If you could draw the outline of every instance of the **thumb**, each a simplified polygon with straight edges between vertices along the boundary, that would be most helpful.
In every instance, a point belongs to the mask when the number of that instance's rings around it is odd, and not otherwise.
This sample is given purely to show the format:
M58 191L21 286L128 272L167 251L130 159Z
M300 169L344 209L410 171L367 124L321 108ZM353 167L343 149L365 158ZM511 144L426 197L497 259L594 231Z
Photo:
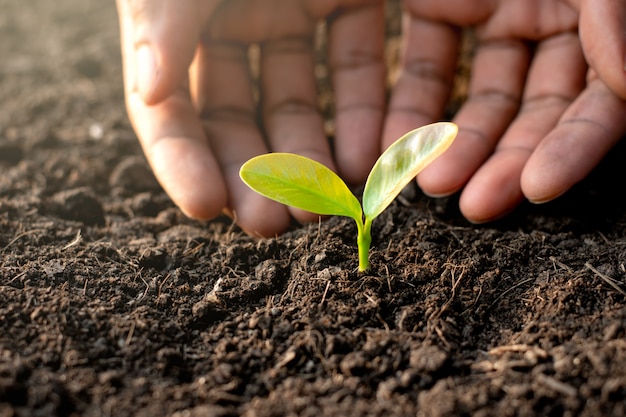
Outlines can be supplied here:
M118 16L119 18L126 93L138 93L145 103L149 105L157 103L170 95L186 79L188 68L193 58L203 24L209 17L218 1L180 0L176 1L166 0L117 0Z
M626 99L626 3L622 0L580 0L580 19L579 30L584 53L590 66L604 83L617 95L622 99Z

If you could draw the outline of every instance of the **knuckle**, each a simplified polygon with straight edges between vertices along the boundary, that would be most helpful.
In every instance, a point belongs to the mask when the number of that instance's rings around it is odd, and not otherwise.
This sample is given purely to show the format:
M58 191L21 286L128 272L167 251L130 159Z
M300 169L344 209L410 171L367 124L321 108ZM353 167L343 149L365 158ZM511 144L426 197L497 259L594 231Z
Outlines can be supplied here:
M428 60L420 59L416 59L412 60L409 60L405 62L402 68L403 72L414 78L425 80L440 84L448 85L451 81L451 76L443 71L441 69L438 65Z
M268 113L272 115L278 115L282 114L293 115L317 115L319 114L317 106L313 103L309 101L300 99L293 99L285 100L275 104L275 105L268 109Z

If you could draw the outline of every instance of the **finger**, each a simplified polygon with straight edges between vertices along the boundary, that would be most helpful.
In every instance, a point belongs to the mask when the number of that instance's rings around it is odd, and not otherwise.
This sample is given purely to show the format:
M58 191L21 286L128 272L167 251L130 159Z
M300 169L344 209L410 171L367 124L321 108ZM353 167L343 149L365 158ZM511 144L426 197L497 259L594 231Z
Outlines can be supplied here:
M526 164L522 173L521 186L526 197L532 202L541 203L554 199L564 193L588 174L620 139L626 131L626 102L618 97L601 81L597 79L590 83L584 91L563 115L555 129L542 141Z
M188 67L192 60L202 24L212 12L219 0L199 2L195 0L187 0L176 2L165 0L117 0L124 64L124 76L128 91L137 91L142 99L148 104L155 104L173 93L186 78Z
M467 99L453 120L460 126L458 136L448 150L418 175L418 184L426 194L433 196L443 196L452 194L463 187L486 159L491 155L497 143L517 113L521 99L530 58L528 47L522 41L498 40L480 42L472 63L472 72Z
M324 130L323 119L317 107L317 93L314 75L314 65L312 39L313 26L311 22L303 22L297 28L304 28L308 25L310 29L305 33L299 32L287 33L279 38L263 43L261 54L261 94L265 129L272 151L289 152L309 157L334 169L334 164L331 156L330 147ZM290 207L290 211L298 221L317 221L320 216Z
M499 6L480 29L484 36L502 36L513 39L524 39L537 42L560 33L577 29L579 16L575 9L561 0L533 0L517 1L506 0L497 2L488 2Z
M261 52L262 58L261 63L262 85L261 94L265 129L273 151L296 153L307 156L329 165L333 165L330 156L330 149L323 130L323 120L317 107L311 39L307 37L293 37L273 40L264 44Z
M147 159L158 181L176 205L189 217L203 219L213 218L220 213L226 202L226 192L217 163L207 145L202 128L189 98L185 75L177 75L177 87L173 84L169 96L156 105L152 106L147 105L145 99L145 91L152 87L138 87L138 82L144 82L145 65L151 66L142 57L143 52L138 52L142 45L149 45L151 33L149 29L161 25L163 10L158 8L159 2L118 0L117 4L120 23L126 105L130 120L136 132ZM206 186L205 178L215 178L212 187ZM155 39L158 45L159 35Z
M130 119L137 134L148 161L158 181L176 205L189 217L201 219L210 219L218 216L226 203L226 190L222 180L219 167L208 146L200 123L186 91L180 89L165 100L154 106L147 106L141 97L135 92L126 95L126 102ZM207 178L212 178L211 183L207 183Z
M242 164L250 158L268 151L256 122L254 101L248 69L247 46L207 38L198 49L191 75L195 81L193 89L206 134L220 166L228 192L228 206L231 214L242 228L251 235L272 236L285 230L289 223L289 218L286 208L257 194L246 186L239 177L239 170ZM203 181L213 181L210 176Z
M384 127L382 148L385 149L406 132L415 128L438 120L441 116L449 96L454 76L459 39L459 35L456 29L446 24L422 19L417 16L405 15L403 22L403 33L400 62L400 69L397 80L393 87Z
M605 0L600 2L593 0L580 0L580 35L587 61L607 86L613 90L620 97L626 100L626 3L621 0Z
M333 19L330 25L329 40L329 63L335 96L336 117L334 150L339 172L346 181L353 184L363 183L380 153L381 144L380 139L384 114L385 100L384 25L384 5L381 1L369 5L349 10Z
M521 174L530 155L541 141L556 124L562 114L584 87L586 67L578 39L576 33L565 33L547 39L539 44L529 71L522 106L518 115L498 144L495 152L472 178L461 195L460 204L461 210L468 220L479 223L493 220L511 211L523 198L520 183Z
M432 21L437 21L446 22L452 25L463 27L476 25L485 21L491 16L494 10L501 2L496 2L489 0L475 0L470 2L465 0L406 0L405 3L415 16Z

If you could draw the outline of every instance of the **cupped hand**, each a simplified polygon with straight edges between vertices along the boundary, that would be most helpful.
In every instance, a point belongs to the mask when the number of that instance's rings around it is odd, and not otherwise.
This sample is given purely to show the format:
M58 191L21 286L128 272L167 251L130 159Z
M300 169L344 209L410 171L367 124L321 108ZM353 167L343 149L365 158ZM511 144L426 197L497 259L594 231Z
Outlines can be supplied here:
M172 200L190 217L206 219L215 217L225 209L250 234L268 236L281 232L288 226L291 214L301 221L315 220L317 216L285 207L257 195L240 181L238 174L241 164L253 156L271 151L291 152L310 157L338 170L349 181L362 182L379 153L385 97L383 2L379 0L186 0L117 0L124 67L125 96L129 117L155 175ZM333 155L326 137L317 104L313 40L317 23L329 17L329 64L336 96L336 137ZM259 95L255 95L249 57L250 45L260 46Z
M525 198L533 202L544 202L556 198L589 173L626 131L626 78L624 70L624 26L626 5L620 1L572 0L568 2L556 0L480 0L469 2L462 0L407 0L406 5L402 70L393 91L384 131L383 148L402 132L439 119L448 100L453 79L461 28L474 27L477 40L467 100L453 119L460 127L459 135L449 150L418 176L418 184L428 194L435 196L449 195L462 189L459 206L466 218L477 223L493 220L511 211Z

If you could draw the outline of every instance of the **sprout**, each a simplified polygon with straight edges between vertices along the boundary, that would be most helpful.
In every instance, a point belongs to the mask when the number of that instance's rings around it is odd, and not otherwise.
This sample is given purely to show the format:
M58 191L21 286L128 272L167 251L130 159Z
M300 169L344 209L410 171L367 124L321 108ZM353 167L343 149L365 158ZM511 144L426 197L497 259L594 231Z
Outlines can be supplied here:
M449 122L440 122L424 126L407 133L390 146L377 160L366 181L361 204L341 178L324 165L305 157L287 153L270 153L255 157L244 163L240 170L240 176L245 183L256 192L277 202L321 215L334 215L350 217L355 220L357 227L357 241L359 257L359 271L366 271L369 267L369 250L371 242L371 222L386 209L406 185L422 170L449 147L456 136L459 127Z

